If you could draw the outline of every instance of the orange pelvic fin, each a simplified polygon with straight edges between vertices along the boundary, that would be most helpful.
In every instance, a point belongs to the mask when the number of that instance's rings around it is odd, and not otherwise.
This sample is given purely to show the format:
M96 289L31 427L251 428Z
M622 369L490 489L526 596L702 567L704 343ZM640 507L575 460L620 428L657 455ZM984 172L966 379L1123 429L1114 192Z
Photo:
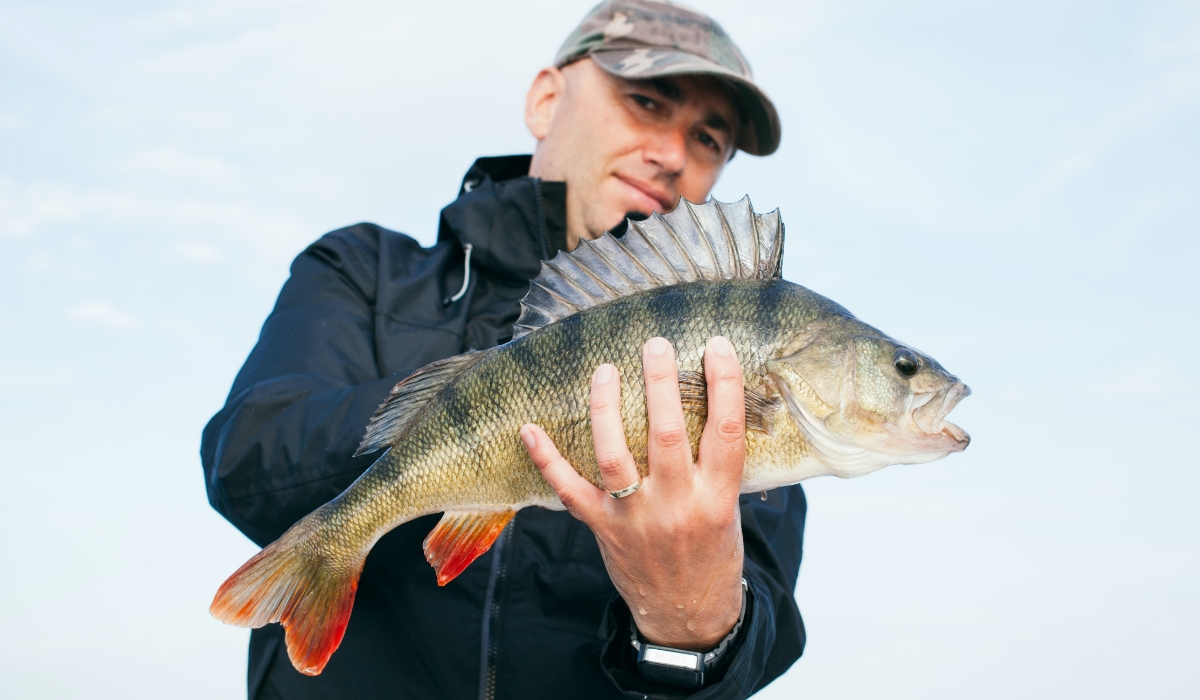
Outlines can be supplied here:
M244 627L261 627L272 622L280 622L286 629L285 639L289 657L296 669L306 675L319 675L342 640L350 617L363 559L350 563L327 560L295 546L295 539L290 531L256 555L229 577L219 589L210 607L211 614L226 623Z
M444 586L456 577L475 559L489 549L507 524L515 514L514 510L493 511L468 511L446 512L438 524L425 539L423 547L427 559L435 569L439 586Z

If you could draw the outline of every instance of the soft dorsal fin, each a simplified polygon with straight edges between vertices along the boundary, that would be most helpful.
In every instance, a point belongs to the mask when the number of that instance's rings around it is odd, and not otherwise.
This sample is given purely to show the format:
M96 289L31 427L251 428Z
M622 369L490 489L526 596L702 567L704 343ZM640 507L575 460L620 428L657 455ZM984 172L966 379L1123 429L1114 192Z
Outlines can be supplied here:
M607 232L594 241L584 241L572 252L561 252L552 260L545 262L522 302L522 312L514 327L514 339L582 310L649 289L702 280L763 279L780 278L784 232L778 209L762 216L754 212L748 196L735 203L722 203L712 199L698 206L683 199L673 211L664 216L657 214L642 222L628 221L627 233L620 239Z
M376 411L368 425L366 432L354 456L366 454L395 444L415 417L420 414L447 384L478 362L489 352L485 350L458 355L431 363L415 371L397 384Z

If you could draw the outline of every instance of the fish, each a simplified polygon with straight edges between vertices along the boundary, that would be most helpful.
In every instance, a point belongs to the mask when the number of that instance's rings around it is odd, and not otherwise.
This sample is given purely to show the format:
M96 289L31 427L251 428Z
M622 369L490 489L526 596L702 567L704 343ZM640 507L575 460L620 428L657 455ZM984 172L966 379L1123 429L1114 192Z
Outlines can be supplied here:
M590 375L602 362L616 365L622 379L621 414L628 445L642 477L648 474L648 425L640 349L650 337L664 337L675 346L681 397L694 456L708 412L702 354L709 338L724 335L736 350L743 371L747 430L742 494L763 491L822 475L856 477L890 465L930 462L967 448L971 437L946 417L971 390L930 356L862 322L837 303L781 277L784 227L778 210L758 215L747 196L737 203L682 201L671 213L629 222L622 238L606 233L544 262L523 301L512 340L494 348L462 354L429 364L398 383L373 416L356 454L384 452L346 491L302 519L232 574L219 589L209 610L218 619L244 628L283 623L289 659L301 674L319 675L345 634L364 560L377 539L404 522L435 512L444 514L422 545L440 586L448 584L490 546L519 509L533 506L561 510L564 506L528 456L518 431L525 423L539 424L581 476L603 489L592 440L589 412Z

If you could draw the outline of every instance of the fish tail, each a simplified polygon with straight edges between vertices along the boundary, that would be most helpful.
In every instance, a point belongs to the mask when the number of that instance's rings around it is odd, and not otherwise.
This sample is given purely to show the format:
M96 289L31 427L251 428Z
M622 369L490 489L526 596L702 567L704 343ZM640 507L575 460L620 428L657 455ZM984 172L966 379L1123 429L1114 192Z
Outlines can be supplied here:
M215 595L210 611L213 616L226 623L243 627L260 627L273 622L283 623L288 656L296 669L306 675L319 675L342 640L351 614L359 577L366 554L365 550L349 557L325 553L315 535L312 519L315 512L298 523L280 538L249 560L225 581Z

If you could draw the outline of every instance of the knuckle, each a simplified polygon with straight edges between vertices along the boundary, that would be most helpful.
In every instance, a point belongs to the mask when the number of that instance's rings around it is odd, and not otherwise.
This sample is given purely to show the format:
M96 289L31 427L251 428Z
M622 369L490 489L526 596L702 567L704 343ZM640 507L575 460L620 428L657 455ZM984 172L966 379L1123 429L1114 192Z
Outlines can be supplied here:
M675 377L675 369L671 364L665 363L647 363L644 371L647 382L656 384L666 382Z
M695 536L697 528L697 524L694 519L685 517L675 517L670 519L665 523L664 530L668 535L670 541L680 543L689 541Z
M642 372L646 377L646 382L665 382L676 376L677 368L674 359L658 358L651 357L642 360Z
M718 382L742 382L743 376L740 365L733 359L727 362L717 362L709 371L713 379Z
M614 475L624 471L625 461L622 455L615 453L611 454L597 454L597 465L602 473Z
M601 392L593 392L590 398L590 407L591 411L598 413L608 412L616 403L613 398Z
M730 418L721 418L716 422L715 431L719 439L726 442L735 442L744 438L745 434L745 425L744 418Z
M659 447L668 449L675 448L687 442L688 436L684 426L677 424L668 424L657 428L654 432L654 438L655 442Z
M563 490L557 494L560 501L563 506L567 510L573 515L577 515L579 506L578 501L572 492Z
M543 447L539 445L529 451L529 458L539 470L544 471L552 465L552 460Z

